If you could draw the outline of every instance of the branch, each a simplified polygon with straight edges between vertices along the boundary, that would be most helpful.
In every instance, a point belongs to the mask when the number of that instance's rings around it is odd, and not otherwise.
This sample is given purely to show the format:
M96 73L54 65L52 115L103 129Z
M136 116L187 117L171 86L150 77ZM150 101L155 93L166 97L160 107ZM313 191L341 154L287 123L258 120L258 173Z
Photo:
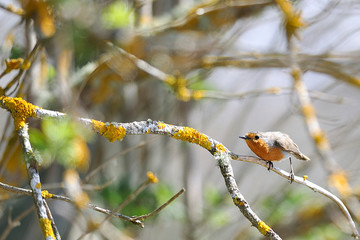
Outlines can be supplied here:
M44 238L45 239L56 239L53 229L51 219L49 219L43 197L42 197L40 177L38 172L37 165L38 161L32 149L29 138L27 124L23 125L18 131L19 138L21 143L26 163L28 176L31 190L37 213L40 225Z
M128 204L137 196L144 190L145 190L148 185L152 183L157 183L158 181L157 177L151 172L149 172L147 173L148 179L138 186L138 188L125 199L117 208L112 211L114 212L118 212L124 207ZM111 219L112 215L108 215L105 219L103 219L100 223L95 226L97 227L93 227L82 234L78 239L78 240L82 239L88 234L93 231L94 231L99 228L107 221L110 219ZM136 218L137 221L139 219L141 222L143 219ZM155 209L154 213L156 211Z
M9 214L8 224L7 226L3 231L0 236L0 240L6 240L7 235L8 236L12 229L18 226L20 226L20 221L33 211L35 209L34 205L23 212L13 220L11 218L11 212L7 213ZM30 193L29 195L31 195Z
M182 194L186 191L185 190L183 187L179 192L172 196L168 201L163 204L158 208L152 212L148 214L143 215L136 217L133 218L141 221L148 218L153 216L159 212L167 206Z
M238 188L236 183L230 161L231 159L254 162L261 165L266 166L266 162L260 159L241 156L241 158L237 155L229 151L223 144L192 128L172 125L157 121L150 120L137 122L125 123L108 122L106 123L99 121L86 118L78 118L78 120L112 142L116 140L121 140L127 135L137 135L150 134L165 135L180 140L196 144L208 150L214 156L217 161L224 179L225 183L234 203L248 220L264 235L270 239L282 239L255 214ZM12 105L8 103L14 101L18 104L23 104L22 108L27 109L26 113L33 117L40 118L48 117L59 118L66 117L66 114L59 112L42 109L27 102L21 99L15 99L7 97L0 97L0 104L12 113ZM335 196L326 190L319 187L313 183L309 182L307 186L325 195L337 203L347 218L350 223L354 236L359 236L354 223L348 211L342 202ZM107 214L111 214L132 222L135 219L116 213L112 213L111 211L97 207L90 204L87 207ZM24 112L17 111L15 116L24 121L28 116L23 116ZM278 174L289 178L289 174L279 169L274 168ZM307 182L298 177L294 179L299 183ZM133 223L143 226L141 222L137 220ZM16 125L22 125L21 122Z
M168 31L174 28L178 28L183 26L202 15L205 15L228 8L245 7L257 6L261 5L265 6L273 3L269 0L259 0L245 1L241 0L239 1L203 1L202 3L195 6L188 11L188 13L183 16L178 17L176 20L172 20L166 23L148 28L137 30L135 32L136 35L141 35L146 36L161 32L168 30Z
M241 54L234 56L206 56L201 59L202 67L207 69L217 67L235 67L244 69L265 68L285 68L289 67L288 58L288 54L278 53L263 54L254 52L253 54ZM302 53L298 53L296 58L301 69L313 71L314 72L323 73L336 79L352 85L358 88L360 87L360 78L352 75L342 70L343 66L335 61L339 58L345 58L345 56L339 55L322 54L320 55L310 55Z
M336 196L330 192L323 188L308 180L307 181L307 177L301 177L295 176L294 181L292 181L305 186L306 186L313 190L314 192L318 192L336 203L348 221L353 233L353 235L356 239L360 237L358 230L357 230L354 222L348 210L342 201ZM260 165L268 169L268 165L266 161L257 157L250 156L238 155L234 153L231 153L231 158L234 160L253 163ZM275 167L270 168L270 169L279 175L289 180L290 180L290 174L282 169Z
M167 206L184 192L186 190L182 189L161 206L150 213L136 217L137 216L131 217L116 212L118 210L113 211L99 207L94 204L90 203L87 204L87 208L106 214L110 217L113 216L130 222L141 227L144 227L142 221L147 218L151 217L159 212ZM13 192L17 194L28 195L32 195L32 190L28 189L21 188L13 186L0 182L0 188L4 189L8 191ZM45 190L41 193L44 199L48 199L61 200L69 203L76 204L73 200L68 197L63 196L49 193ZM136 192L138 192L142 190L145 184L142 184ZM150 176L145 185L152 183ZM103 221L105 221L109 218L107 218ZM122 203L121 207L124 205ZM129 197L132 198L133 196Z
M128 216L110 211L110 210L99 207L94 204L88 202L87 207L88 208L108 215L112 215L119 218L133 223L141 227L143 227L143 223L140 221ZM31 196L33 192L29 189L26 189L13 186L0 182L0 188L4 189L8 191L13 192L18 194L27 195ZM60 200L70 203L75 204L77 203L68 197L63 196L54 194L47 193L49 192L45 190L41 192L43 198L49 199Z
M19 8L15 6L12 4L7 5L7 6L2 3L0 3L0 8L1 8L7 11L15 14L20 16L24 16L24 10L21 8Z
M280 87L272 87L264 89L259 89L236 93L232 93L220 91L210 90L202 90L202 97L203 99L207 98L212 99L226 100L237 99L245 99L271 95L275 96L282 95L288 95L292 94L293 90L292 88ZM309 91L310 97L314 99L323 101L336 104L342 104L346 103L351 104L356 104L354 100L345 97L337 96L325 93L318 91Z
M244 215L258 231L269 239L281 239L274 231L257 216L241 193L236 183L232 168L230 163L231 159L231 153L223 144L192 128L167 124L162 122L149 120L145 121L127 123L103 122L86 118L78 118L78 120L112 142L116 140L121 140L127 135L136 135L151 134L166 135L176 139L196 144L208 150L214 156L218 163L229 193L232 198L234 203ZM43 118L45 117L60 118L66 117L66 114L59 112L42 109L27 102L20 98L15 98L0 96L0 105L12 113L15 123L15 127L24 125L25 121L28 117ZM108 209L104 212L112 214ZM127 219L130 221L133 219Z

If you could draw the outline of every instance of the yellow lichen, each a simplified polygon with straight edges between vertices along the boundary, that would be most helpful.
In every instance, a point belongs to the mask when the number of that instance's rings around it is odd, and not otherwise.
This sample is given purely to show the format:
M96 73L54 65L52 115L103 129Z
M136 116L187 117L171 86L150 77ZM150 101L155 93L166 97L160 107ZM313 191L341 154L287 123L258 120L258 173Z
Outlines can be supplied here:
M303 175L303 180L306 181L308 177L307 175Z
M79 208L83 209L87 206L90 201L90 199L86 192L79 192L74 198L74 202Z
M78 136L73 139L73 145L74 153L72 157L76 166L79 170L87 170L89 166L90 152L90 151L86 143L86 140L82 137Z
M53 237L51 238L56 239L52 228L51 221L50 219L45 218L41 218L39 219L41 230L42 228L42 232L45 240L46 239L49 237Z
M351 77L349 80L349 82L353 84L358 87L360 86L360 78L355 77Z
M37 183L36 186L37 189L41 189L41 183Z
M295 11L290 1L286 0L276 0L277 5L280 7L284 14L285 18L285 23L287 32L291 35L294 34L296 35L296 30L301 27L305 26L305 21L304 23L302 16L301 18L301 13Z
M217 57L211 56L205 56L202 60L202 67L206 69L209 69L213 67L215 62L217 61Z
M87 222L87 231L90 232L97 230L101 225L101 223L100 222L96 222L91 219L90 218Z
M26 70L30 68L31 64L32 63L28 60L25 60L21 67L23 70Z
M168 75L166 79L165 80L166 83L171 86L175 85L176 81L176 78L174 76Z
M349 184L347 174L346 176L346 172L341 170L342 171L338 171L330 175L329 180L329 185L330 185L336 188L341 195L346 198L350 196L352 192L352 190Z
M158 179L154 173L150 171L147 172L148 182L151 183L158 183L159 180Z
M272 88L268 88L266 91L267 93L274 94L280 94L282 90L280 87L270 87Z
M204 96L204 91L202 90L195 90L194 92L193 90L192 97L194 100L199 100L203 98Z
M237 205L243 205L244 204L241 200L241 199L237 197L233 199L233 202Z
M258 230L264 235L266 235L271 229L265 222L261 221L259 221L258 224Z
M22 67L24 60L21 58L16 58L18 59L13 59L5 60L6 67L5 72L6 73L8 73L12 71L13 70L20 69Z
M107 138L110 142L114 142L116 140L122 140L126 134L126 129L120 126L116 127L116 126L110 123L108 125L100 121L92 120L91 121L93 129L103 136Z
M106 131L106 128L105 123L104 123L100 121L95 120L91 120L91 124L93 129L100 134L101 134Z
M13 5L14 4L9 4L7 8L8 10L18 15L22 15L24 14L24 10L21 8L19 8Z
M225 146L221 144L217 144L216 147L217 151L220 152L226 152L226 150Z
M187 79L182 76L173 76L169 75L165 80L166 83L173 89L175 93L177 98L182 101L186 101L185 102L190 100L192 95L190 90L186 87L187 83Z
M165 123L159 122L158 124L158 128L161 129L165 129L166 125ZM149 130L150 130L150 129L149 128Z
M191 96L191 93L189 89L185 87L181 87L177 88L177 98L182 101L186 102L190 100Z
M311 104L307 104L302 107L302 111L304 115L306 118L310 118L315 117L315 111L312 105Z
M38 107L32 104L27 102L21 98L13 98L4 96L0 96L0 104L8 110L12 114L14 121L15 129L18 130L24 126L28 117L35 117L36 115L35 108L39 108Z
M301 70L298 68L293 68L291 71L291 75L292 75L295 81L297 81L301 80Z
M50 193L46 190L44 190L40 193L42 193L42 197L46 199L50 198L54 196L55 195Z
M203 147L208 150L211 150L211 142L210 142L208 137L205 135L192 128L186 127L184 127L180 129L173 135L173 138L197 144Z
M312 134L312 136L315 142L319 149L324 150L328 149L329 148L329 144L326 136L324 132L320 130Z

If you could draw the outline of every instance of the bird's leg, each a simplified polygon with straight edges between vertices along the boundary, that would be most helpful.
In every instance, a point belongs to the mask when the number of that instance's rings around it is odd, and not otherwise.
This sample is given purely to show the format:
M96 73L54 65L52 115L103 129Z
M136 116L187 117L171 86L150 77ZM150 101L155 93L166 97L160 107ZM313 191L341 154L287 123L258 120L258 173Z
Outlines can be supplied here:
M290 172L290 185L294 180L294 178L295 174L294 176L294 170L293 169L291 157L289 157L291 171Z
M269 172L272 167L273 169L273 163L270 161L265 161L267 162L268 170Z

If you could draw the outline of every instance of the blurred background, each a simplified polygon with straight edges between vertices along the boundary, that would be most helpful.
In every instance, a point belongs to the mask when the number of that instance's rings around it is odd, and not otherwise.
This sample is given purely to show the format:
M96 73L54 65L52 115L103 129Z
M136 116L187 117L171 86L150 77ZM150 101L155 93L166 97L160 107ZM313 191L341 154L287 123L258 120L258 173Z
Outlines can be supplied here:
M75 0L27 0L11 1L0 0L0 12L1 94L20 97L40 107L107 122L128 122L152 119L171 124L191 127L221 142L236 154L253 155L240 136L249 131L279 131L289 134L304 154L312 158L311 162L293 161L296 176L307 175L309 180L331 191L343 200L357 224L360 218L359 192L360 149L360 24L360 2L350 0L298 0L290 1L294 12L300 13L304 24L296 31L296 59L303 72L302 80L308 91L319 124L330 145L322 149L306 123L290 69L289 30L286 20L286 12L276 1L264 0L201 1L193 0ZM82 188L92 203L107 209L115 209L147 179L147 172L152 171L159 179L159 183L150 185L119 212L129 216L147 214L155 209L184 187L187 191L158 214L146 220L144 229L113 217L98 228L93 227L107 216L88 209L80 209L69 203L53 200L48 202L62 239L77 239L89 229L93 229L82 239L170 239L243 239L264 239L233 204L213 156L199 146L157 135L126 136L123 141L111 143L104 138L88 131L72 121L59 122L48 120L29 119L30 137L34 148L43 160L40 169L42 187L52 193L67 195L64 183L68 169L76 169ZM349 225L335 203L302 185L295 184L255 164L234 161L232 164L239 189L256 213L284 239L352 239ZM42 239L41 232L31 197L12 194L0 189L0 239ZM0 178L3 183L28 188L28 181L20 147L10 113L0 109ZM286 171L290 171L288 160L274 164Z

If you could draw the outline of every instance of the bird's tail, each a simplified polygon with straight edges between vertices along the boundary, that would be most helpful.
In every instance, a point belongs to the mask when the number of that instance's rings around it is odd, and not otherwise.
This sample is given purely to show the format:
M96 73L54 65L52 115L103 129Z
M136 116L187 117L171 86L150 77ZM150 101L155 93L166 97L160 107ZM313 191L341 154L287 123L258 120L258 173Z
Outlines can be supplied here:
M306 161L310 161L311 159L305 155L301 153L294 153L294 155L295 155L297 159Z

